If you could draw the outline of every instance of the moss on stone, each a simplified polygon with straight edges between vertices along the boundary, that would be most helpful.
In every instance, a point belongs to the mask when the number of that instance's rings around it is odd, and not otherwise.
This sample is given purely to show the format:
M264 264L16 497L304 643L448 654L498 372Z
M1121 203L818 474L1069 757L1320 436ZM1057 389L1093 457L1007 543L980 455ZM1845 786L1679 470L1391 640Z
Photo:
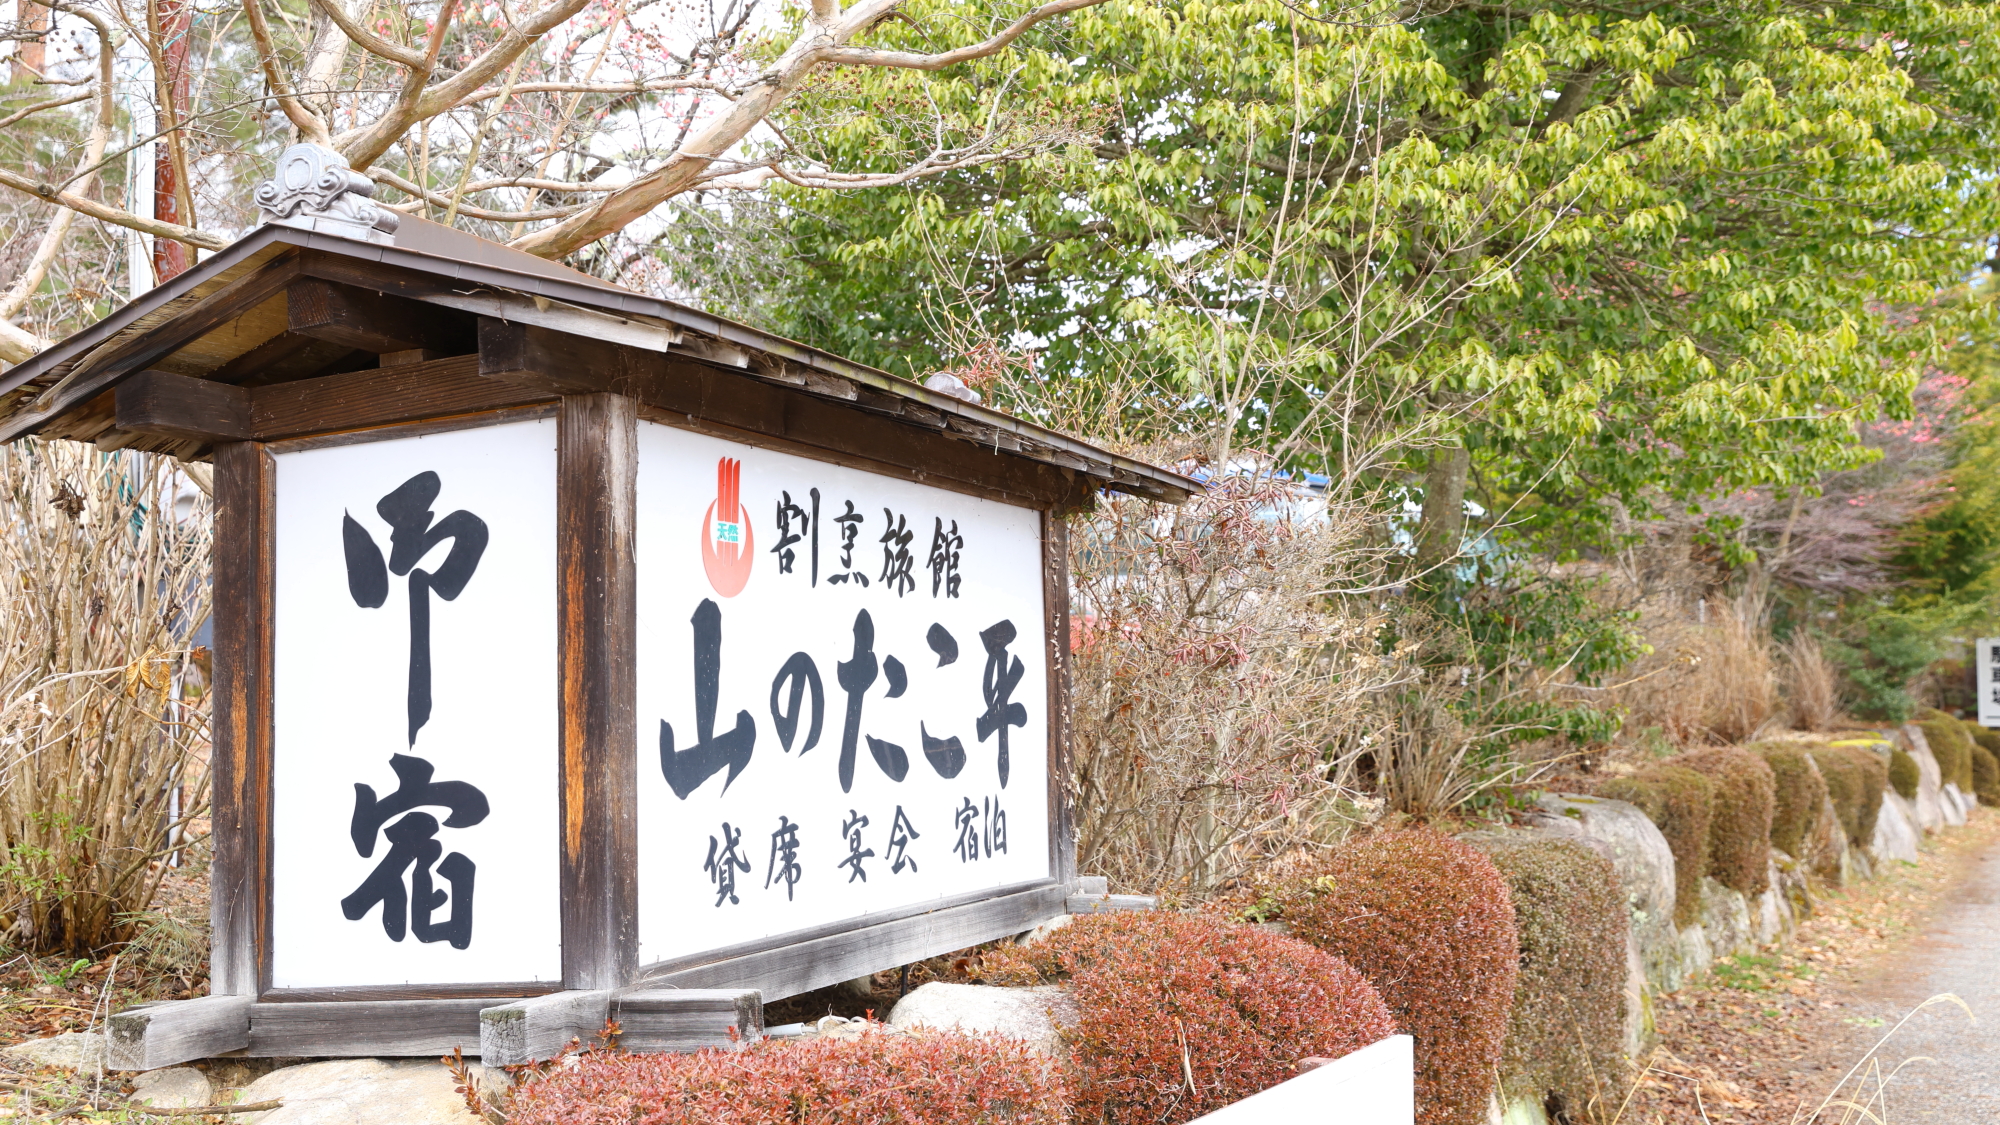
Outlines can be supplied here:
M1676 873L1675 924L1683 927L1699 921L1701 880L1708 874L1715 785L1707 776L1684 766L1661 762L1630 777L1611 780L1598 787L1598 796L1630 802L1645 812L1666 838L1675 857Z
M1753 746L1772 771L1775 785L1771 840L1773 847L1796 859L1802 859L1822 812L1828 793L1826 783L1809 758L1806 745L1796 742L1773 742Z
M1956 783L1961 791L1971 793L1973 788L1971 756L1972 741L1967 735L1964 724L1955 718L1935 709L1927 709L1920 717L1918 725L1923 731L1932 752L1939 764L1942 783Z
M1975 790L1979 803L1989 806L2000 806L2000 761L1984 746L1975 744L1972 748L1972 761Z
M1871 843L1888 781L1888 763L1879 755L1858 745L1824 745L1813 747L1811 754L1826 782L1842 826L1851 846L1864 847Z
M1507 1099L1560 1105L1567 1120L1600 1120L1608 1099L1615 1103L1621 1073L1627 915L1622 891L1612 862L1578 841L1520 834L1475 837L1472 842L1488 854L1508 882L1519 935L1519 971L1501 1063L1502 1089Z
M1714 784L1710 830L1709 873L1721 883L1748 896L1760 895L1769 885L1770 832L1773 819L1775 775L1760 755L1742 748L1714 748L1687 753L1670 760L1667 764L1683 766L1709 778Z
M1921 784L1921 771L1915 759L1900 746L1892 747L1888 763L1888 779L1891 788L1906 800L1916 800Z

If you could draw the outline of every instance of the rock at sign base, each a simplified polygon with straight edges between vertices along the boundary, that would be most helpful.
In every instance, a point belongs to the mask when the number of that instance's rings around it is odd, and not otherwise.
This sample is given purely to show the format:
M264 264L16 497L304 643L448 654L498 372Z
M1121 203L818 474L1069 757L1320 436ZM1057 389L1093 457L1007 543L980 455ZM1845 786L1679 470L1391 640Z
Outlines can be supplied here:
M6 1048L2 1054L9 1058L35 1066L51 1067L81 1072L95 1072L103 1069L106 1058L105 1038L99 1033L64 1033L50 1038L31 1040Z
M1053 1055L1060 1049L1060 1030L1077 1022L1076 1009L1064 990L1059 985L1016 988L932 982L917 988L897 1003L888 1021L892 1027L908 1030L919 1026L972 1033L988 1032L1023 1041L1040 1052Z
M288 1067L269 1073L245 1088L237 1098L239 1104L283 1099L282 1108L233 1118L249 1125L453 1125L485 1125L467 1107L449 1070L434 1059L405 1060L345 1059ZM472 1063L475 1076L483 1069Z
M141 1073L133 1078L134 1092L131 1098L134 1102L160 1108L183 1108L216 1105L214 1086L204 1073L189 1067L174 1067Z

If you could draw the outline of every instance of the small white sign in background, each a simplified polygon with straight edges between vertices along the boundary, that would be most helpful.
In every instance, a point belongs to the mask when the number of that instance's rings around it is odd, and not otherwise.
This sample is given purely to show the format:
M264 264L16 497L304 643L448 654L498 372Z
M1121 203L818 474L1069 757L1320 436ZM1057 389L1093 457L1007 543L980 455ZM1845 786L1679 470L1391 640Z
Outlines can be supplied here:
M1974 660L1977 672L1977 689L1978 693L1977 720L1981 726L2000 729L2000 638L1981 638L1975 642Z
M637 501L640 960L645 964L776 936L841 920L1048 877L1047 666L1039 511L641 422Z
M274 641L273 985L291 987L552 980L560 977L556 508L556 425L540 420L277 455ZM411 677L412 661L428 666L428 676Z

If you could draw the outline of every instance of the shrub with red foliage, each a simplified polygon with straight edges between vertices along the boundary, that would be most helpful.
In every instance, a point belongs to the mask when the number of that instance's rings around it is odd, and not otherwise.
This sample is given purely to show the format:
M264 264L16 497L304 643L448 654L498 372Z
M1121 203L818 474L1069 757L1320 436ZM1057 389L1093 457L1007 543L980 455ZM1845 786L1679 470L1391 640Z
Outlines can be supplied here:
M1069 1087L1078 1124L1160 1125L1184 1122L1296 1076L1301 1058L1342 1056L1397 1032L1387 1007L1361 974L1341 960L1302 942L1257 929L1190 915L1160 912L1082 916L1035 945L1009 948L987 956L979 972L989 982L1032 984L1066 981L1080 1019L1065 1033Z
M507 1109L508 1125L876 1125L1058 1125L1068 1119L1058 1069L1016 1040L942 1032L905 1035L872 1032L854 1040L768 1041L740 1051L705 1050L689 1054L587 1053L571 1066L556 1066L516 1089Z
M1342 846L1314 869L1277 890L1283 918L1296 935L1346 960L1376 985L1401 1027L1415 1039L1417 1119L1426 1125L1479 1125L1484 1122L1515 990L1518 966L1518 935L1508 882L1486 855L1460 841L1427 829L1374 834Z

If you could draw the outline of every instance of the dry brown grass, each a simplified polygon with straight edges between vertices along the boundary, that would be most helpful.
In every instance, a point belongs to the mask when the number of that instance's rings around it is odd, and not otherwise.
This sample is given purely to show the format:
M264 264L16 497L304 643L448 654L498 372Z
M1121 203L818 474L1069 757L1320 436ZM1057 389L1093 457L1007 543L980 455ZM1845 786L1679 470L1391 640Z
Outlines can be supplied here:
M1841 719L1838 671L1825 656L1818 640L1800 629L1782 646L1784 690L1794 729L1817 731L1832 729Z
M209 614L209 504L166 459L128 452L106 453L74 443L28 441L0 450L0 575L7 593L0 628L0 875L0 921L11 944L30 950L85 954L126 936L130 921L151 903L164 872L161 860L207 803L206 708L190 640Z
M1773 648L1768 634L1728 603L1709 602L1704 623L1684 606L1648 606L1639 626L1654 651L1636 663L1623 683L1609 694L1627 712L1627 731L1657 728L1667 740L1681 747L1748 742L1774 726L1784 718Z
M1328 585L1356 578L1353 569L1367 566L1362 510L1284 512L1298 496L1282 484L1245 477L1225 481L1176 509L1129 498L1107 499L1072 529L1074 793L1082 870L1110 876L1115 884L1201 898L1287 851L1339 840L1357 813L1350 763L1376 724L1367 707L1371 695L1399 679L1400 664L1377 653L1383 620L1366 600L1327 597Z

